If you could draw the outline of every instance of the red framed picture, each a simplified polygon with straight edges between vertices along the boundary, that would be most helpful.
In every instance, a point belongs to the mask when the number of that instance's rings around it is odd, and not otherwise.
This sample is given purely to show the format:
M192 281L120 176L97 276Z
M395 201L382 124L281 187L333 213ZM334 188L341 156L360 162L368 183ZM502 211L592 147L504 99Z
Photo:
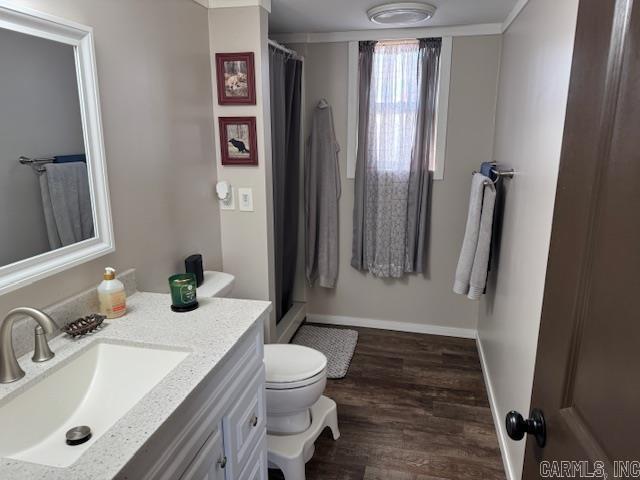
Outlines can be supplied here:
M256 105L255 77L254 56L253 52L243 52L241 53L216 53L216 68L218 103L221 105Z
M253 166L258 165L256 127L256 117L219 117L220 142L221 152L221 161L222 165L249 165Z

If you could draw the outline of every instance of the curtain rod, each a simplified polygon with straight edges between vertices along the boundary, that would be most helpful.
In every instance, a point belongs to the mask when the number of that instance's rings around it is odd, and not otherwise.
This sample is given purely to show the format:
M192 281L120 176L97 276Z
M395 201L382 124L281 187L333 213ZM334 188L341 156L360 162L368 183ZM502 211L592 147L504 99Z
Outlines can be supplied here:
M383 45L395 45L412 44L416 44L420 41L416 38L406 38L404 39L397 39L381 40L377 40L377 43Z
M268 44L273 47L290 55L300 60L304 60L304 57L294 50L285 47L279 43L273 40L269 39L268 40Z

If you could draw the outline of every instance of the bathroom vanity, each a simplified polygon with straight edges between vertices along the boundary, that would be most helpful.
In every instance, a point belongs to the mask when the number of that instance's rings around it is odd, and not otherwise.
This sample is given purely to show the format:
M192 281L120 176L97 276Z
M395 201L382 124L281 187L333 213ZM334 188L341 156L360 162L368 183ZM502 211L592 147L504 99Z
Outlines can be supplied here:
M0 423L4 432L0 441L0 478L5 479L185 479L247 480L267 478L265 397L263 354L263 324L271 308L269 302L215 298L200 298L201 308L189 313L175 313L170 310L171 297L163 294L137 293L128 299L129 312L125 317L107 322L104 328L79 340L61 336L49 342L56 357L44 363L33 363L27 354L19 360L27 375L17 382L0 385ZM80 425L90 426L93 436L85 443L71 447L64 442L67 430Z

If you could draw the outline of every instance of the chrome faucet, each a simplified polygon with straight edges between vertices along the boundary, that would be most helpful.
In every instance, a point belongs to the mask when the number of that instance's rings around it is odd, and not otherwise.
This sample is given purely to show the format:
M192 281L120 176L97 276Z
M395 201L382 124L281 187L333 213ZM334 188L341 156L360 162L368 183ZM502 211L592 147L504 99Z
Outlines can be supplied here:
M19 307L10 311L0 323L0 383L11 383L23 377L25 373L19 365L13 347L12 330L15 319L21 315L25 315L34 319L40 325L35 328L35 337L36 347L34 352L33 361L41 362L48 360L54 356L49 347L46 340L45 334L52 334L56 327L56 324L49 315L37 309L26 307Z

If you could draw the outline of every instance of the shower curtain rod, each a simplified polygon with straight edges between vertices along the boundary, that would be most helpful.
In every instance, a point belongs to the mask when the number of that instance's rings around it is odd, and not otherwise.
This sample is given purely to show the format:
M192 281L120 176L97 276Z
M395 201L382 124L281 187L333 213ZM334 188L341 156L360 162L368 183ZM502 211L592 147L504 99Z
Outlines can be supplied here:
M269 45L294 57L299 60L304 61L304 57L299 54L295 50L289 49L280 44L274 40L268 39L268 41Z

